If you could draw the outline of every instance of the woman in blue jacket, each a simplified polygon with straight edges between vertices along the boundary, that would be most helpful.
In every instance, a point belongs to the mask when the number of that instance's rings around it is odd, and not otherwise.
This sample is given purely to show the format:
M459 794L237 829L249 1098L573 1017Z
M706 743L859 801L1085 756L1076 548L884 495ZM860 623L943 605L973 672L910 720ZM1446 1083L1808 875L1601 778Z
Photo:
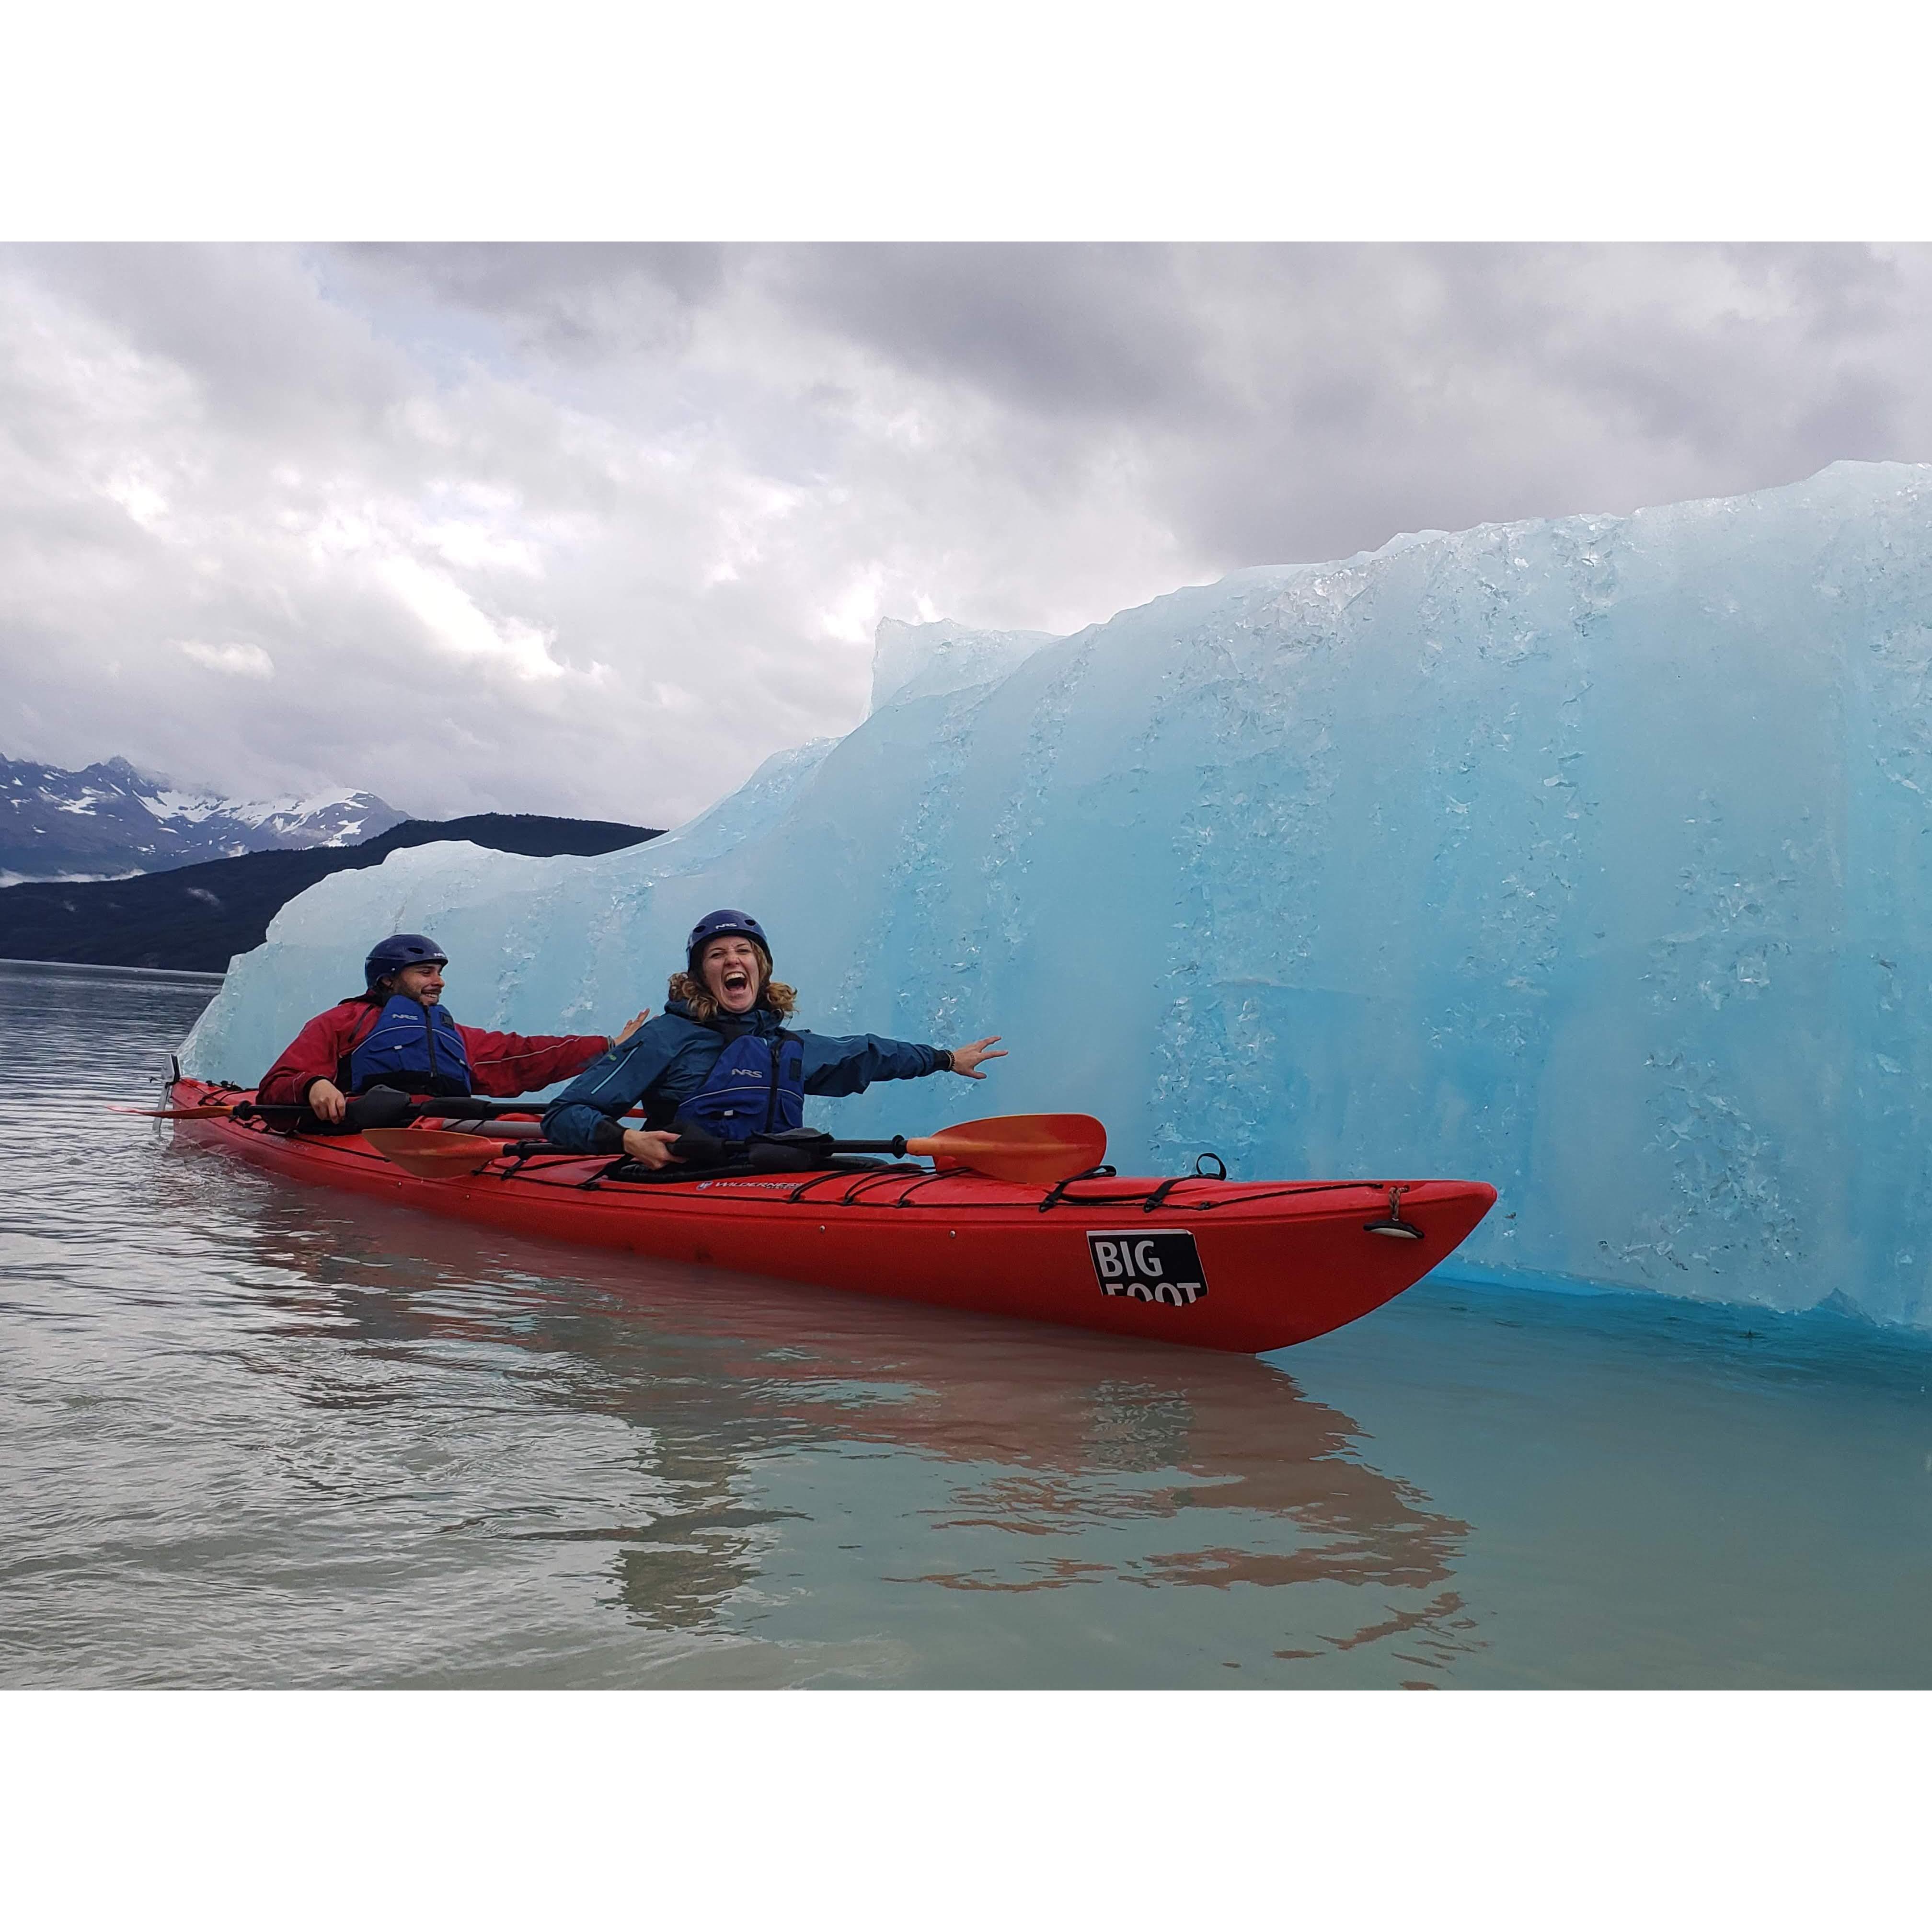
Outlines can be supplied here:
M619 1153L652 1170L680 1159L675 1144L685 1132L713 1160L754 1136L800 1126L805 1095L854 1095L879 1079L919 1078L941 1070L982 1079L981 1062L1005 1055L993 1036L952 1050L866 1035L831 1038L785 1027L796 1000L793 988L773 980L771 950L759 923L740 911L723 909L702 919L688 939L686 971L672 976L666 1010L592 1064L548 1108L543 1126L548 1142L581 1152ZM620 1117L641 1102L645 1125L626 1130Z

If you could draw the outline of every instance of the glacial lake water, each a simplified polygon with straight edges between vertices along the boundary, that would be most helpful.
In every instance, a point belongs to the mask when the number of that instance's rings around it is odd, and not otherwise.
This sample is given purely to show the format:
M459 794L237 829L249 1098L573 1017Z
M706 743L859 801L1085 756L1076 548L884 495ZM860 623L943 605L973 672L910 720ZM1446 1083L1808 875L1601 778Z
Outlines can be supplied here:
M285 1184L105 1106L147 1102L212 982L0 965L0 1674L5 1686L1923 1687L1932 1681L1932 1342L1856 1322L1639 1297L1506 1292L1435 1278L1336 1336L1264 1359L1235 1358L954 1315L505 1237Z

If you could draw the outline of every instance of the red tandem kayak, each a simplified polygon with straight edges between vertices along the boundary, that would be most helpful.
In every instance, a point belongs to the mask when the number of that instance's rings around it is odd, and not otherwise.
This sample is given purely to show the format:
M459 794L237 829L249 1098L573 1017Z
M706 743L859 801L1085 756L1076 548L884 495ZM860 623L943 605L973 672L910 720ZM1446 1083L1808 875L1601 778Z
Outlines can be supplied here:
M1051 1187L1000 1181L953 1166L840 1166L815 1172L673 1181L615 1180L605 1156L511 1152L461 1178L419 1178L387 1160L362 1136L294 1137L263 1124L212 1117L176 1123L177 1134L231 1152L282 1175L517 1232L843 1289L1232 1352L1262 1352L1310 1340L1359 1318L1400 1294L1445 1258L1480 1221L1497 1197L1486 1183L1450 1180L1243 1182L1214 1178L1081 1178ZM183 1078L170 1094L175 1106L244 1101L248 1094Z

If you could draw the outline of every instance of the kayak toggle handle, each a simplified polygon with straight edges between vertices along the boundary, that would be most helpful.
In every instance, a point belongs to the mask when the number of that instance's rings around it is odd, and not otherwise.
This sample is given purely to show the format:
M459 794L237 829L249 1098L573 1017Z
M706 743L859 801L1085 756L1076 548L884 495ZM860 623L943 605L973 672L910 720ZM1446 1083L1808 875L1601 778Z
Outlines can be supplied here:
M1388 1190L1388 1209L1387 1215L1364 1224L1364 1231L1393 1238L1419 1240L1424 1238L1424 1230L1402 1218L1400 1198L1404 1190L1401 1186L1391 1185Z

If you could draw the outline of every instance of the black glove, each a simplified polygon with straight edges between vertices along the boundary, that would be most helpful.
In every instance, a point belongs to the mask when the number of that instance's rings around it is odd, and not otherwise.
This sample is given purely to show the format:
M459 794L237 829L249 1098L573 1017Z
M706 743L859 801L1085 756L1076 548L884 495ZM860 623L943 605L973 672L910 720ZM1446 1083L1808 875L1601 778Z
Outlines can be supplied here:
M354 1131L398 1126L405 1124L411 1117L416 1104L409 1094L380 1084L347 1100L344 1124Z
M681 1164L697 1168L726 1165L735 1158L732 1148L702 1126L689 1122L681 1117L674 1120L668 1130L680 1136L670 1150L674 1160Z
M828 1166L834 1143L830 1136L821 1131L803 1127L772 1135L752 1136L746 1149L753 1168L761 1172L803 1172Z

